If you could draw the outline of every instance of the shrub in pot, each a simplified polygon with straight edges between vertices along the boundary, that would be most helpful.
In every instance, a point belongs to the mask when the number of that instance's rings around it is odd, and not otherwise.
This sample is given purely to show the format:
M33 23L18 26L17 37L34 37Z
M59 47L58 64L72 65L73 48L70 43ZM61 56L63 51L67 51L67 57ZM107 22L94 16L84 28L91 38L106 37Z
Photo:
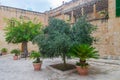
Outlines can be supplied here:
M79 62L76 63L76 67L79 74L82 75L87 75L88 73L88 63L85 61L88 59L93 58L97 59L99 56L97 53L99 52L95 50L95 48L89 45L85 44L80 44L82 45L76 45L72 46L70 50L70 54L71 56L78 57L80 59Z
M8 50L6 49L8 48L2 48L1 50L1 54L4 55L6 55Z
M13 49L11 52L11 54L14 54L13 58L14 60L18 60L18 56L20 55L20 50L18 49Z
M30 55L30 58L36 59L33 61L34 70L36 71L39 71L41 69L42 61L40 60L41 54L39 52L33 51L32 51Z
M109 18L108 13L106 10L103 10L99 12L100 17L103 18Z

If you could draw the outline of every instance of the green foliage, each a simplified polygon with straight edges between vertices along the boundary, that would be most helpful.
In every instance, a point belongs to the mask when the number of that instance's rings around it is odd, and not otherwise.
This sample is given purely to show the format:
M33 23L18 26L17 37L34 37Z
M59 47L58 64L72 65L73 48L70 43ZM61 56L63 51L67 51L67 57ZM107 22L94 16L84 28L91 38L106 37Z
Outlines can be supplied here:
M15 54L15 56L21 55L20 54L20 50L18 49L13 49L11 52L11 54Z
M1 52L7 52L8 51L7 48L3 48L2 47Z
M31 58L36 60L32 63L40 63L41 61L40 60L41 54L39 52L33 51L32 50L30 57Z
M108 12L109 11L103 10L99 12L99 13L102 18L109 18Z
M57 19L51 19L48 26L43 30L43 34L36 37L33 41L39 45L40 49L43 53L47 54L48 57L54 57L60 55L62 55L60 54L64 51L61 49L66 49L69 39L69 35L68 37L69 31L69 25L64 22L64 21Z
M81 44L79 45L75 45L72 47L71 48L69 52L71 56L77 57L80 58L80 62L81 60L80 65L81 65L83 61L83 65L86 64L86 59L93 58L97 59L99 56L97 53L99 52L95 50L95 48L89 45L85 44Z
M79 18L79 19L73 26L71 30L72 30L71 37L71 41L72 39L73 44L87 44L91 45L93 42L94 40L95 42L95 38L93 37L92 36L93 31L97 30L96 29L96 27L89 23L86 19L86 17L82 16L84 17Z
M69 37L70 33L70 26L67 22L66 24L65 21L57 19L51 18L49 22L49 25L43 30L43 34L36 37L33 41L35 43L37 43L40 49L40 50L43 54L44 55L48 57L56 57L60 56L62 57L64 62L65 62L65 58L70 47L71 43L70 36Z
M96 27L91 24L87 21L85 17L81 17L72 27L71 29L71 26L69 24L62 20L51 18L49 22L49 25L44 29L43 30L43 34L41 34L34 38L33 42L38 44L40 50L43 54L44 55L48 57L56 57L61 56L64 62L65 65L66 63L66 56L70 56L68 54L68 52L71 46L78 44L85 44L92 45L93 41L95 40L94 37L91 36L94 30L96 30ZM87 57L88 58L90 55Z
M34 23L31 21L22 21L24 20L20 21L18 20L11 18L13 19L8 19L7 21L7 25L5 29L6 32L4 33L6 34L5 37L6 41L9 43L18 43L31 41L34 37L40 33L40 31L41 23Z
M29 21L25 21L21 19L22 20L18 20L11 18L13 19L9 19L5 20L7 21L7 26L5 28L5 38L8 43L12 43L17 44L17 43L21 43L25 44L21 47L23 47L23 51L25 55L26 58L28 53L27 46L27 42L32 41L33 38L37 36L40 32L40 29L42 25L41 24L41 23Z

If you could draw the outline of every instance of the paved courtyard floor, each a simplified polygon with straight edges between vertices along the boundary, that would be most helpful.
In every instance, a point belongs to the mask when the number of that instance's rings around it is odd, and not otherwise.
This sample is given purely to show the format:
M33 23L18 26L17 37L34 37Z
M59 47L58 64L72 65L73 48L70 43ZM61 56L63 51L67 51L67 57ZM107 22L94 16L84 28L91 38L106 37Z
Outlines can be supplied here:
M91 60L89 61L90 65L89 75L87 76L81 76L76 72L70 74L62 75L61 75L46 68L47 65L48 67L48 65L56 63L61 62L61 59L57 58L53 59L44 59L43 61L42 70L40 71L34 71L33 68L32 64L32 60L28 59L27 60L23 59L17 60L18 61L13 60L12 55L7 55L3 56L0 56L0 80L120 80L120 60L105 60L101 59L97 60ZM74 60L68 60L69 63L73 63L73 64L78 60L72 59Z

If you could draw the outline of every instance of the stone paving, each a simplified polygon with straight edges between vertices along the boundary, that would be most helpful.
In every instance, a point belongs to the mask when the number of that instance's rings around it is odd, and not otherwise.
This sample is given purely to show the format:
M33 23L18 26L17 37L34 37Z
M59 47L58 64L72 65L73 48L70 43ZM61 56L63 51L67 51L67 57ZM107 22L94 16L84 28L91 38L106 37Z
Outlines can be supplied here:
M13 60L12 55L6 55L4 56L0 56L0 80L120 80L120 65L118 64L111 64L114 63L120 63L120 60L101 60L103 59L97 60L91 60L89 61L90 65L89 74L88 76L81 76L76 72L70 74L62 75L61 75L46 68L47 65L48 67L48 65L56 63L61 62L61 59L57 58L53 59L44 59L43 61L42 70L40 71L34 71L33 68L32 64L32 60L28 59L27 60L23 59L17 60L18 61ZM69 63L73 63L73 64L78 60L76 59L71 59L73 60L68 60ZM110 62L112 63L109 63Z

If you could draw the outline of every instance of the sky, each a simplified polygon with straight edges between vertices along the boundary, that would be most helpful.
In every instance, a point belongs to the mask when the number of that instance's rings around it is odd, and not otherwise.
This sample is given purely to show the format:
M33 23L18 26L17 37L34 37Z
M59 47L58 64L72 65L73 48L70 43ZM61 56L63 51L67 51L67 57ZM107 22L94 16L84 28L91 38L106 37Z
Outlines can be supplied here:
M68 2L72 0L69 0L0 0L0 5L3 5L17 8L25 9L35 11L42 12L50 10L51 7L52 9L57 7L63 4L61 3L64 1L64 2Z

